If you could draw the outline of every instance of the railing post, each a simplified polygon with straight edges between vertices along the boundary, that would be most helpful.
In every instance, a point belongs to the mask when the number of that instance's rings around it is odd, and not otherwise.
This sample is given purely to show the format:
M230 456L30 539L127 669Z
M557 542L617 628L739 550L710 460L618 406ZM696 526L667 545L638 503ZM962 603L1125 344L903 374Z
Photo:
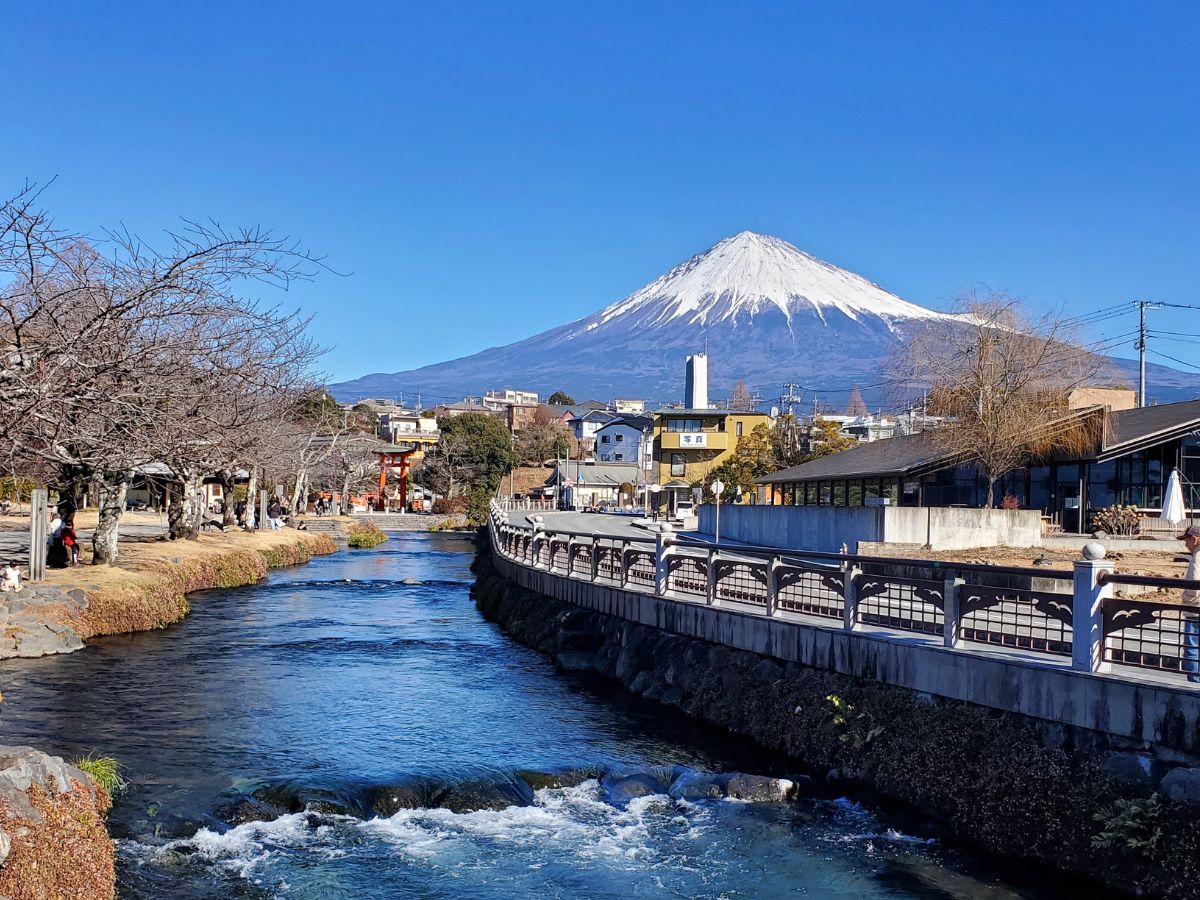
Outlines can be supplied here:
M590 553L590 580L595 583L599 577L599 558L600 554L599 539L593 535Z
M944 616L943 639L944 646L950 648L956 647L959 641L961 618L960 598L958 588L965 581L951 574L946 576L943 582L943 612Z
M843 626L845 630L852 631L856 629L857 623L858 592L855 578L861 573L861 569L852 563L847 563L844 568L843 593Z
M628 540L621 540L618 553L616 578L622 588L626 588L627 576L627 572L626 557L628 549Z
M667 596L669 588L669 560L671 553L670 546L675 540L670 524L665 524L660 527L656 536L655 563L655 595L662 597Z
M541 566L540 552L541 548L541 543L545 541L544 528L544 524L541 516L535 516L532 520L532 536L530 546L532 567L537 568ZM552 562L552 555L547 561L546 569L549 570Z
M776 614L778 606L778 573L783 564L780 556L773 556L769 562L767 568L767 615L772 617Z
M1072 668L1079 671L1099 672L1107 668L1103 660L1103 601L1112 595L1112 585L1101 583L1101 575L1115 570L1113 564L1105 560L1106 551L1102 544L1092 542L1085 545L1082 551L1084 559L1074 562L1074 580L1072 611Z
M48 512L48 489L38 488L32 491L30 506L30 521L29 578L30 582L39 582L45 579L45 573L47 550Z
M716 573L718 558L718 554L715 549L709 548L707 552L706 578L707 582L706 595L706 604L712 605L716 602L717 579Z

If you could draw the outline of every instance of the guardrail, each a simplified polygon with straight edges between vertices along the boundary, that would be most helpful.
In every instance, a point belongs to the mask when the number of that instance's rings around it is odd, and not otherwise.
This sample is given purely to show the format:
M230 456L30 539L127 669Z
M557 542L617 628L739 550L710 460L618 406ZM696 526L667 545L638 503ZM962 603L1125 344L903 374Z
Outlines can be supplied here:
M489 524L493 548L515 563L578 579L652 594L664 599L724 606L763 616L795 615L847 629L940 636L944 647L968 649L972 644L1014 648L1049 659L1069 659L1072 669L1094 672L1148 670L1185 676L1200 672L1200 608L1167 602L1113 597L1114 585L1200 589L1200 581L1116 574L1100 546L1085 548L1085 559L1076 561L1070 571L787 550L754 546L718 547L664 530L645 538L548 528L536 515L529 527L508 522L499 504L494 504ZM1072 593L974 583L980 574L1055 580L1072 582ZM888 568L901 571L931 570L942 576L933 580L881 571Z

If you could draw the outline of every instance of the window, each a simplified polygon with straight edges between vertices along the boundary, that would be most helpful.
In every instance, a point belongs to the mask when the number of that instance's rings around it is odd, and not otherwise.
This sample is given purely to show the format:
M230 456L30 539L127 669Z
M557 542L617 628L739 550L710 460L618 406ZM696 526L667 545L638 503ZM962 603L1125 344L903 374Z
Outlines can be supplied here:
M720 432L726 432L726 422L724 418L721 418L717 424L717 430Z
M819 482L819 505L831 505L832 497L832 492L831 483L827 481Z
M805 505L817 505L818 501L817 486L815 482L806 482L801 486L805 492Z
M838 506L845 506L847 501L847 482L838 480L834 482L832 491L833 505Z
M611 442L610 441L610 436L606 434L601 436L601 442L606 444Z
M623 459L623 454L621 453L617 453L613 455L613 459L616 461L622 461Z
M847 505L852 506L863 506L862 480L853 480L848 483Z
M623 442L624 435L618 432L615 436L615 441L619 443Z
M670 473L672 477L682 477L685 473L685 455L681 453L672 453L670 457Z
M743 422L739 421L736 424L736 435L739 437L743 435Z
M702 430L701 421L698 419L667 419L667 432L699 432Z

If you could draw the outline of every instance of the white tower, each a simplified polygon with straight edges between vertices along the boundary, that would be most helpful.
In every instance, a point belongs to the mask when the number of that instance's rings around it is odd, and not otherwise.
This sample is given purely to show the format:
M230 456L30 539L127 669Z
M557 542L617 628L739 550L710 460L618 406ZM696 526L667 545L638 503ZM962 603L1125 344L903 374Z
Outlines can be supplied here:
M687 409L707 409L709 405L707 387L707 353L701 353L688 356L686 362L685 395L684 402Z

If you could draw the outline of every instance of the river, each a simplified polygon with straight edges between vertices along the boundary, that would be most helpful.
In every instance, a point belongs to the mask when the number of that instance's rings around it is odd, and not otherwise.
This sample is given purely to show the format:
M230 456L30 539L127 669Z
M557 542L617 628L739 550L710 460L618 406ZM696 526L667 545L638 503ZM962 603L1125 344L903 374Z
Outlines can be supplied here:
M75 655L4 664L1 740L72 757L91 751L119 757L130 783L111 811L121 897L215 898L776 897L1028 898L1065 895L1061 887L1000 881L993 870L843 798L757 805L726 800L678 801L665 796L613 797L597 777L601 772L684 766L698 771L789 774L758 751L591 679L561 674L540 654L516 644L476 612L469 597L471 544L460 535L400 534L375 550L345 552L277 573L261 586L197 594L187 619L163 631L101 639ZM483 785L493 808L496 791L513 793L517 770L577 774L566 787L542 787L528 804L497 808L372 810L382 796L433 796L453 785ZM272 806L271 821L244 821L247 810Z

